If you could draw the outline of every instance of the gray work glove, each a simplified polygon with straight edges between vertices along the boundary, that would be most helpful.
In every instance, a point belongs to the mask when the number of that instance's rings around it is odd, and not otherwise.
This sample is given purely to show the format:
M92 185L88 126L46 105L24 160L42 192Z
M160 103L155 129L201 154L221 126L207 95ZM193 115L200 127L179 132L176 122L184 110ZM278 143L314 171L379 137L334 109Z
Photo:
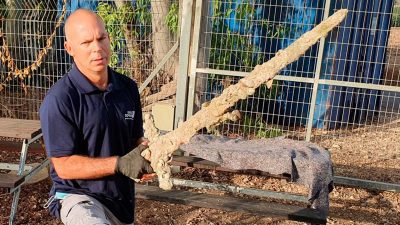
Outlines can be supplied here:
M141 156L141 152L147 148L147 146L141 145L140 145L135 148L125 155L121 157L118 157L116 165L115 172L118 173L122 174L132 179L139 179L145 174L153 173L154 172L151 166L150 167L150 162Z

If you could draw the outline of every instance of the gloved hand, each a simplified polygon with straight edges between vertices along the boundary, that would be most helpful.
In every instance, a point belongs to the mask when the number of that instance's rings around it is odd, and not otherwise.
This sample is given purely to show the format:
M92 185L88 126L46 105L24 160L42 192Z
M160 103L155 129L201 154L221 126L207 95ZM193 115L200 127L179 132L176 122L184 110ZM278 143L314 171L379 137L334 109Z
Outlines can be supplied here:
M144 145L140 145L135 148L125 155L121 157L118 157L116 165L115 172L118 173L122 174L132 179L139 179L145 174L153 173L154 172L151 166L150 167L150 162L141 156L141 152L147 148L148 147Z

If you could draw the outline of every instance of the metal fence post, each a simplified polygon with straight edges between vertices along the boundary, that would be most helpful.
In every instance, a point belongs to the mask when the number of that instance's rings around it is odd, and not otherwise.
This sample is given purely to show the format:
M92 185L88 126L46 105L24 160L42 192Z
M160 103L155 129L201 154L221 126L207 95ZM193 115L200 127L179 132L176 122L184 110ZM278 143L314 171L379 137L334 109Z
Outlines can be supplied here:
M179 58L179 63L177 80L176 103L174 124L174 128L178 126L179 122L184 121L186 118L187 89L188 79L189 54L191 33L192 13L193 0L182 0L182 9L181 30L180 35Z
M324 53L325 42L326 38L324 36L320 41L319 46L317 63L316 68L314 81L313 86L311 102L309 113L309 119L308 117L306 136L306 141L310 141L311 139L313 124L315 109L319 83L321 74L322 64ZM324 17L322 18L324 19L328 18L330 10L331 0L326 0L325 3Z
M200 40L201 24L201 19L204 1L198 0L196 2L196 7L195 11L196 11L193 31L193 36L191 56L190 63L189 75L190 77L189 81L188 96L187 115L188 117L192 115L193 115L194 103L195 99L196 79L196 71L198 59L199 47Z

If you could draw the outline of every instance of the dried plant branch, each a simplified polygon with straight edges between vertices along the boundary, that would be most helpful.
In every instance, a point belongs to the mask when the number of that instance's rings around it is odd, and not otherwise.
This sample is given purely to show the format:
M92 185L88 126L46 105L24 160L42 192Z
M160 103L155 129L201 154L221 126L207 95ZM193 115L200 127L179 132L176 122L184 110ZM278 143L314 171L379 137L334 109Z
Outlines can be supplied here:
M52 47L54 38L55 38L57 30L64 20L65 15L67 10L67 0L63 0L62 12L58 19L56 23L53 31L49 37L46 42L46 46L42 48L39 52L35 61L30 65L22 69L19 69L16 64L14 59L12 58L5 39L3 37L3 49L4 53L0 50L0 59L3 63L3 64L7 66L12 74L16 77L19 77L22 81L26 77L30 77L32 72L37 69L42 63L45 57ZM0 31L0 38L4 36ZM10 76L8 80L6 77L6 81L12 80Z
M220 96L213 99L207 107L203 108L183 123L176 129L162 136L156 135L148 138L151 140L148 151L143 154L148 156L150 151L150 156L151 165L156 172L160 183L160 188L168 190L172 188L172 183L170 179L171 171L168 163L174 151L178 149L180 145L188 143L191 137L195 135L197 131L205 127L209 127L222 121L229 118L224 116L229 108L233 106L238 101L246 98L250 95L254 94L256 88L262 84L269 82L275 77L277 73L291 63L295 61L306 52L309 48L320 40L320 38L325 37L332 29L340 24L347 14L347 9L342 9L337 12L310 31L306 33L284 50L281 50L276 53L275 57L261 65L256 66L254 70L247 76L243 78L236 84L226 88ZM148 119L149 115L144 117Z
M176 94L176 90L177 84L176 80L174 80L162 86L160 91L152 95L146 97L145 99L145 103L148 105L150 105L160 100L164 99L173 95Z

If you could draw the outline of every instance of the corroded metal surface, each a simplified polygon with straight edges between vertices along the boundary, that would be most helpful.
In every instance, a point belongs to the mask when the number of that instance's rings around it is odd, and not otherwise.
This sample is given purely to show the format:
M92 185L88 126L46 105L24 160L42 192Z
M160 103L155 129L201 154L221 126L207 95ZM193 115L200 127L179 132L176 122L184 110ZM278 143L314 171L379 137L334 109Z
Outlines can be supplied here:
M199 130L205 127L207 128L222 122L231 118L228 111L235 103L241 99L245 99L254 93L256 88L258 88L261 84L271 82L278 72L284 68L289 64L295 61L300 57L312 46L320 40L320 38L324 37L335 27L341 23L347 14L347 10L343 9L338 11L333 15L318 25L312 30L306 33L284 50L279 50L273 58L261 65L256 66L251 73L236 84L230 86L223 91L221 95L211 100L208 106L203 108L183 123L176 129L160 137L151 134L147 136L150 141L149 150L142 153L145 157L150 155L151 165L157 174L160 182L160 187L164 189L172 189L172 183L170 179L171 175L171 171L168 162L171 156L181 145L189 142L190 138L194 136ZM149 120L149 116L145 116L145 127L152 127L146 124Z

